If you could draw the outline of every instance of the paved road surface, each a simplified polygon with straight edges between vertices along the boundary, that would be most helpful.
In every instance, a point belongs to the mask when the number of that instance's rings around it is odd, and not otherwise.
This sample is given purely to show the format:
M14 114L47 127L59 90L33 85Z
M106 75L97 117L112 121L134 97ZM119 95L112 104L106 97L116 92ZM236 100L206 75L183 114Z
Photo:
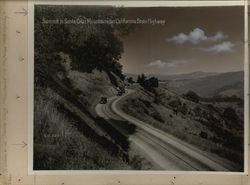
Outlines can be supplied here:
M118 105L119 101L134 92L136 90L128 90L128 92L122 96L109 98L107 104L98 104L95 109L98 116L100 116L106 119L125 120L137 126L137 128L135 133L129 137L131 144L135 146L144 158L151 162L153 169L164 170L179 171L177 170L190 171L227 171L232 170L230 165L226 164L221 165L219 160L196 148L174 137L173 136L153 127L148 124L133 117L127 114L120 109Z

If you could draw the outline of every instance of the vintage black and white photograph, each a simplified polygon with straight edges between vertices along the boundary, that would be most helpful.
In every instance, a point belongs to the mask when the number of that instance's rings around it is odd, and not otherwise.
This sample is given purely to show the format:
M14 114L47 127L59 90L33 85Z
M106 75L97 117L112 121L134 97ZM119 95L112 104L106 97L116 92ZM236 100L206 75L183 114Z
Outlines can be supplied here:
M244 168L244 13L244 7L238 6L204 7L136 7L93 5L35 5L34 20L34 50L33 157L33 170L108 170L169 171L198 171L243 172Z

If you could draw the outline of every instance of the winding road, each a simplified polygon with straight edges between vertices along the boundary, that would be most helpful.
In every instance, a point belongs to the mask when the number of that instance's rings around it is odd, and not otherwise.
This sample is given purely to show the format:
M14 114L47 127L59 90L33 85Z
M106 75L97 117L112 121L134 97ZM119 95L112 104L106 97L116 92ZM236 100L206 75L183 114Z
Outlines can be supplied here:
M109 98L107 104L97 104L95 108L97 115L105 119L109 120L113 120L128 121L136 126L136 132L128 137L133 146L140 154L143 157L153 165L152 169L157 170L186 171L229 171L233 170L232 165L225 163L221 164L221 160L213 156L211 156L207 153L196 148L167 133L153 127L148 124L133 117L127 114L120 109L118 105L119 101L129 95L135 92L135 90L128 90L128 92L122 96L117 96Z

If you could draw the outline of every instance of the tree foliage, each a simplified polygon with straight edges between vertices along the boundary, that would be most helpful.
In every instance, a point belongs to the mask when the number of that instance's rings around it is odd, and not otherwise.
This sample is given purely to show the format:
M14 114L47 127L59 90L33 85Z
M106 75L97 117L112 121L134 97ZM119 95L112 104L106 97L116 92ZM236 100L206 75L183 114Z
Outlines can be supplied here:
M128 82L131 84L135 83L135 82L132 77L128 77L130 78L127 78Z
M158 88L159 84L159 82L157 78L156 77L152 77L148 79L147 78L144 74L140 74L142 75L138 75L137 82L138 83L145 89L149 91L153 91L154 88Z
M138 75L137 79L137 83L139 83L141 85L145 82L146 78L147 77L143 74L139 75Z
M158 81L158 79L154 77L152 77L150 78L144 81L146 82L143 83L143 87L147 90L152 91L153 89L158 87L159 86Z
M238 116L236 112L233 108L229 107L228 107L224 109L223 116L227 121L236 122L237 122L239 118L238 117Z
M122 29L121 26L106 24L51 24L45 23L44 20L71 20L84 19L88 18L93 20L100 19L116 18L121 15L122 10L117 8L107 7L71 6L35 6L35 75L39 84L41 81L46 81L47 75L53 75L57 71L64 71L60 63L60 59L56 56L59 52L63 52L71 56L72 62L72 69L81 71L82 72L90 72L95 68L106 71L110 75L111 71L122 79L124 79L122 72L122 65L118 62L123 52L123 45L120 36L128 33L133 28L129 25L124 25ZM125 32L124 34L121 30Z

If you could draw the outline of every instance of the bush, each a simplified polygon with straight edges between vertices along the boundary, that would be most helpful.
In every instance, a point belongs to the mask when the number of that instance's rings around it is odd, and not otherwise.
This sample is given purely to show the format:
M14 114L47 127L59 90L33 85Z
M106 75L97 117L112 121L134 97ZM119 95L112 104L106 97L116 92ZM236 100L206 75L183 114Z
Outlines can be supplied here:
M200 99L200 98L196 93L192 91L188 91L185 95L184 93L184 97L187 99L196 103L199 103Z
M163 123L164 121L161 116L159 112L155 111L150 115L154 118L154 119L158 121Z
M199 135L200 135L201 138L207 139L208 137L207 133L202 131L201 131Z
M202 108L201 110L200 106L197 106L194 108L194 112L196 116L201 116L202 112Z
M227 108L225 108L223 114L223 116L226 120L234 122L238 120L238 117L235 110L233 108L229 107Z
M182 113L184 115L186 115L188 111L188 109L185 103L183 104L181 104L183 105L179 107L178 111Z
M168 105L174 108L177 108L182 105L180 100L178 99L174 100L173 100L168 103Z

